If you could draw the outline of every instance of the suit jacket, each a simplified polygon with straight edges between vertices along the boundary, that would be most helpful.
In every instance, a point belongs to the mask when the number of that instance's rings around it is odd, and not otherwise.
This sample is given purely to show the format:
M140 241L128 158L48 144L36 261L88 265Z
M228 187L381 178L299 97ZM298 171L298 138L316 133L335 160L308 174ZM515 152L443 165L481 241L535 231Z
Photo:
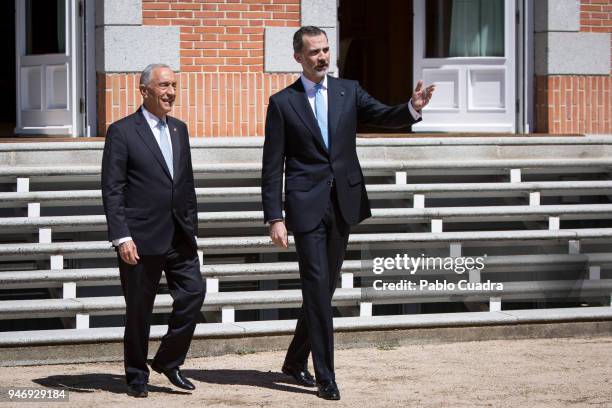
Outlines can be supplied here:
M137 247L139 255L150 255L163 254L170 248L176 225L186 234L187 240L194 250L198 247L194 238L197 233L197 207L187 124L168 115L167 119L173 153L174 178L172 178L159 146L140 108L134 113L112 124L107 131L102 162L102 196L108 227L108 237L110 241L124 237L131 236Z
M285 198L284 205L287 227L294 232L306 232L315 228L323 217L329 201L332 179L335 183L340 211L345 221L352 226L372 215L356 150L356 130L358 121L388 128L400 128L415 122L406 104L388 106L379 102L362 89L356 81L335 78L328 75L328 123L329 149L325 147L318 125L300 78L291 85L270 97L266 120L262 175L262 198L265 221L282 219L282 196L283 170L285 174Z

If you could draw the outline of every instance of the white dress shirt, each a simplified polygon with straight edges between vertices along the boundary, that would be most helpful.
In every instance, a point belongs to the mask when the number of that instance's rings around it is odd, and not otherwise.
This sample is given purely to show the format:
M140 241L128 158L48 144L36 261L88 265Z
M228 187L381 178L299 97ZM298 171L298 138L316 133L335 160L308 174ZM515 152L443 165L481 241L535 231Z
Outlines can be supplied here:
M316 118L315 103L315 97L316 91L315 87L317 84L307 78L302 74L301 76L301 80L308 98L308 100L312 110ZM322 91L323 98L325 102L325 106L329 106L328 102L327 89L328 91L327 82L327 74L321 82L322 87L321 91Z
M161 150L160 139L160 134L161 132L159 126L160 118L159 118L150 112L142 104L141 109L143 114L153 134L156 141ZM122 237L112 241L112 246L118 246L125 242L133 240L131 237ZM172 152L172 144L169 138L169 143L171 154ZM168 127L167 137L170 138L169 129ZM161 120L164 120L167 124L167 118L165 117Z
M160 118L159 118L150 112L143 106L141 108L144 116L151 129L157 143L161 150L160 135L161 131L159 126ZM169 146L172 154L172 146L171 139L169 139ZM164 115L163 121L167 123L167 119ZM170 138L169 129L168 127L168 138Z

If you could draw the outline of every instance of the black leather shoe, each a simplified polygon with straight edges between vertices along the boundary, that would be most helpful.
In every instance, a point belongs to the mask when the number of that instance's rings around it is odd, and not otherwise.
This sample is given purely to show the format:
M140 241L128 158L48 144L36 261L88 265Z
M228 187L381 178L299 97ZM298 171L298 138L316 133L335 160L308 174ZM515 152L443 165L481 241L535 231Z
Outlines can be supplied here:
M315 387L316 383L314 378L306 368L297 368L288 364L284 364L282 368L283 373L290 376L294 378L298 384L303 386L310 387Z
M318 391L317 395L320 398L328 400L340 400L340 394L336 382L333 380L327 380L329 381L324 381L320 383L317 383Z
M182 374L179 368L168 369L164 369L152 363L151 368L158 373L163 374L167 377L170 382L177 387L186 390L194 390L195 386L186 378Z
M148 396L148 393L147 384L142 384L136 383L138 384L128 384L127 389L127 394L134 397L139 398L144 398Z

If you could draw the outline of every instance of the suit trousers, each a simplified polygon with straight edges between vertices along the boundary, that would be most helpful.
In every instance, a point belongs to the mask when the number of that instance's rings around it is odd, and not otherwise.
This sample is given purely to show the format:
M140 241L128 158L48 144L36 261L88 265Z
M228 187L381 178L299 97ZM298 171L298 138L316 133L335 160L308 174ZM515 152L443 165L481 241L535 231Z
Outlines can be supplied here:
M146 363L152 311L155 298L163 269L173 301L172 311L168 323L168 331L163 337L153 361L155 365L167 369L177 368L183 364L196 326L196 319L203 303L205 292L205 284L202 278L197 253L187 242L185 234L175 222L174 234L171 246L164 255L141 255L137 265L128 265L119 257L119 267L122 288L126 303L126 316L124 338L124 362L127 384L148 383L149 371Z
M304 233L293 233L298 257L303 302L293 338L286 355L285 364L301 368L306 367L309 353L312 352L315 375L318 382L335 380L334 365L333 318L331 300L336 288L348 241L350 227L344 220L340 212L335 187L332 186L328 206L322 220L314 230Z

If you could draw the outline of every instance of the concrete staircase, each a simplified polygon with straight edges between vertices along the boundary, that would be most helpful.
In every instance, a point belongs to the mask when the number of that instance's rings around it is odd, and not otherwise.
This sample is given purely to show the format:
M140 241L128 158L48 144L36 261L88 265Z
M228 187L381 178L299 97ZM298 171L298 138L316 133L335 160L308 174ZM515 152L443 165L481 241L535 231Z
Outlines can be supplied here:
M336 330L343 331L472 326L612 320L612 138L475 137L471 138L399 139L359 139L359 154L373 208L373 217L353 230L334 303L336 310ZM101 142L0 143L0 348L80 343L118 342L122 339L124 304L120 289L115 254L106 238L99 186ZM194 140L192 148L200 214L198 244L203 262L200 270L207 283L207 294L196 336L200 338L271 336L291 333L301 300L297 265L292 239L288 252L272 247L262 220L259 184L262 138ZM484 270L459 273L438 267L418 270L412 275L393 267L378 275L373 274L373 258L394 257L397 253L417 257L486 257ZM419 290L379 291L372 286L376 279L388 280L470 282L469 289L425 287ZM163 287L155 303L154 340L164 335L163 315L170 310L172 301ZM487 281L503 283L503 288L474 288Z

